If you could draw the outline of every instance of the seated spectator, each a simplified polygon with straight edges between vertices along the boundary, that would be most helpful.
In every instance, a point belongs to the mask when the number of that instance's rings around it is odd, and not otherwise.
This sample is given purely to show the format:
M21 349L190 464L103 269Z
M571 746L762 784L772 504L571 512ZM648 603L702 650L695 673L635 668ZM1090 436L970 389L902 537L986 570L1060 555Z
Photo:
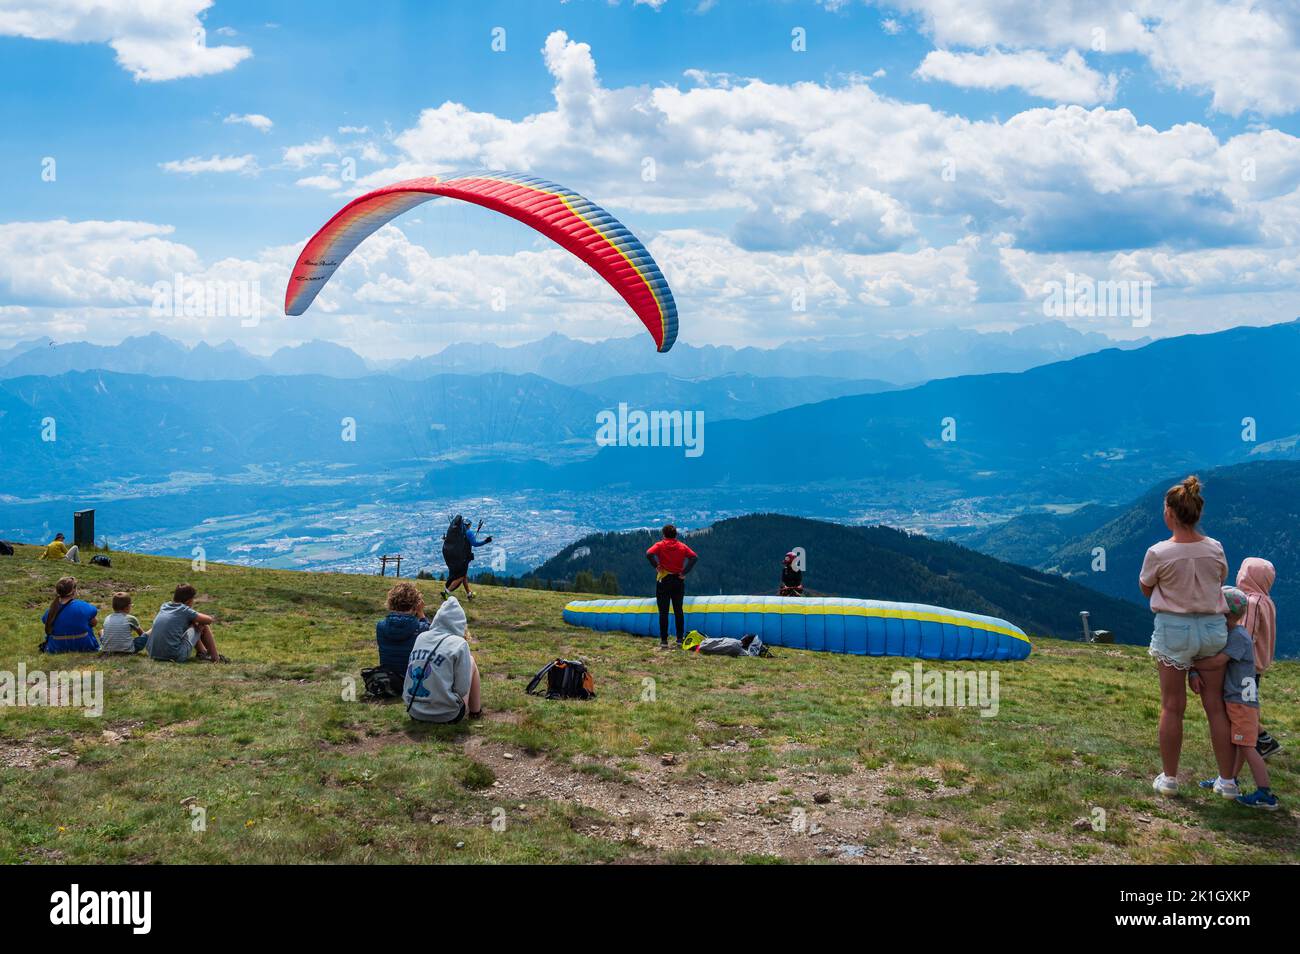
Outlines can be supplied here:
M376 635L380 668L386 671L394 688L400 688L405 678L408 662L417 637L431 626L425 615L425 606L422 594L414 583L403 581L393 586L387 596L388 614L376 623Z
M102 653L127 654L137 653L146 647L148 634L143 631L137 618L130 614L132 607L132 597L126 592L113 593L112 602L113 613L104 621L101 633L102 640L100 649Z
M476 663L469 650L466 614L456 598L452 595L440 607L429 629L419 634L409 661L403 693L409 715L419 721L442 723L458 723L468 715L471 719L481 717L480 678Z
M54 598L42 618L45 635L40 651L49 653L80 652L92 652L100 648L94 632L95 620L98 612L97 607L77 598L77 580L72 577L64 577L58 581Z
M193 605L198 591L189 582L176 586L172 600L162 604L151 628L147 648L152 659L163 661L186 662L195 652L196 646L203 644L197 653L197 658L217 662L228 662L218 653L211 626L216 622L215 617L195 611Z
M76 546L69 548L65 542L65 535L59 531L47 546L45 550L39 558L45 560L62 560L74 563L79 563L79 552Z

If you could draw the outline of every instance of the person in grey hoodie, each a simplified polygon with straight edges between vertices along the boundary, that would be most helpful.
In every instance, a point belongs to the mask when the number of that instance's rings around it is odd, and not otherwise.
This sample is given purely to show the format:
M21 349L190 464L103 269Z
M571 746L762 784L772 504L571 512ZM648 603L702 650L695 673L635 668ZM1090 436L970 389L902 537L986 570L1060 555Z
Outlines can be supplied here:
M432 626L417 637L408 662L403 691L403 696L409 715L419 721L442 723L458 723L468 715L471 719L481 717L480 680L477 665L469 650L466 613L453 595L443 603L435 615Z

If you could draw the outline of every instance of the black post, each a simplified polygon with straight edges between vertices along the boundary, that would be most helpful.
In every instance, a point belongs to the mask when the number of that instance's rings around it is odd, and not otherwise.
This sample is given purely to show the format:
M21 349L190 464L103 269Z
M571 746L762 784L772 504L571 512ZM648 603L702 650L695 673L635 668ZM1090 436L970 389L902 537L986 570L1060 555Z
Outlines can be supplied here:
M95 529L94 525L95 515L95 509L89 509L74 512L74 543L80 549L93 549L95 538Z

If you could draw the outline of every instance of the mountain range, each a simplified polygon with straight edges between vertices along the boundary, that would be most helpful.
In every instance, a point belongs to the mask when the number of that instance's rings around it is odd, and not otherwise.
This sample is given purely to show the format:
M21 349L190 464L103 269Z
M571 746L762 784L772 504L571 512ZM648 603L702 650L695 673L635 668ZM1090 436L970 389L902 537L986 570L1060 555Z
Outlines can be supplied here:
M0 491L8 494L69 492L109 480L119 484L157 481L177 471L221 477L254 472L270 474L292 467L314 468L324 477L379 472L407 463L426 469L434 461L567 461L594 454L598 411L625 403L634 408L658 397L700 411L710 420L758 416L810 400L887 386L880 383L827 378L763 379L741 374L689 382L662 374L616 377L574 389L534 374L443 374L416 381L375 374L344 380L316 375L283 375L209 381L100 371L0 379L0 445L5 448L5 478Z
M783 486L794 487L854 485L890 493L918 485L943 486L951 498L1028 498L1037 502L1121 504L1146 485L1169 474L1255 459L1296 458L1300 432L1300 322L1162 339L1135 350L1110 349L1014 374L990 374L941 379L914 388L843 397L805 404L750 420L721 421L708 427L703 453L692 457L679 446L639 447L629 440L579 462L556 467L540 461L500 470L474 465L438 467L427 478L441 487L615 488L626 490ZM1224 355L1242 355L1240 372L1220 378L1205 371L1224 365Z
M557 333L530 343L508 347L485 343L455 343L432 355L387 362L368 361L342 345L319 341L283 348L268 356L258 356L230 341L215 346L202 342L191 347L158 333L128 338L114 346L36 338L0 351L0 378L96 370L171 376L194 380L245 379L267 374L288 375L315 374L349 379L379 372L416 380L447 373L484 373L535 374L563 384L582 386L613 375L666 374L675 378L694 379L734 374L762 377L812 377L866 380L903 384L960 374L1019 370L1109 347L1136 347L1143 342L1117 342L1098 332L1080 332L1060 322L1046 322L1006 332L932 331L904 338L864 335L793 342L775 348L696 346L680 341L669 354L656 354L641 336L593 342L578 341Z

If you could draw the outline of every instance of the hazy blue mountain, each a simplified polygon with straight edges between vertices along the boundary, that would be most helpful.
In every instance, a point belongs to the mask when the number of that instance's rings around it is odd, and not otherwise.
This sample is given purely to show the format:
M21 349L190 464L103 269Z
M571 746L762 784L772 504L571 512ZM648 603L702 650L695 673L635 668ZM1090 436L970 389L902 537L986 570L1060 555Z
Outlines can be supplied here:
M665 377L611 379L580 391L535 375L441 375L417 381L372 374L344 381L351 352L305 346L284 359L331 364L332 375L262 376L244 380L200 381L96 371L0 379L0 438L7 453L3 492L17 494L94 482L155 479L177 470L231 475L247 468L347 465L357 472L381 473L398 461L426 468L435 462L480 461L507 474L512 466L577 459L594 454L598 412L624 401L634 406L650 398L704 413L709 420L758 415L808 398L872 385L821 379L810 382L737 376L718 380L680 381ZM42 420L54 418L58 441L41 441ZM342 441L343 418L356 420L356 442ZM166 349L169 341L145 342Z
M313 341L296 346L278 349L264 362L269 373L287 375L317 374L329 377L346 378L360 377L372 373L364 359L348 348L326 341Z
M557 333L531 343L508 347L487 343L456 343L433 355L400 361L369 362L343 346L317 341L281 349L271 356L257 356L229 342L215 346L200 343L193 348L156 333L105 346L81 342L53 343L43 338L0 351L0 378L94 370L160 374L162 365L170 376L200 380L243 379L265 374L318 374L349 378L379 372L416 380L443 373L484 373L537 374L562 384L583 385L613 376L662 375L683 380L735 375L768 378L822 378L867 381L872 391L885 382L910 383L962 374L1023 370L1044 363L1112 347L1135 347L1139 342L1116 342L1101 333L1077 331L1060 322L1046 322L1008 332L936 330L905 338L862 335L797 341L770 348L677 344L667 356L656 353L643 335L592 342L577 341Z
M73 371L105 370L122 373L177 377L200 380L248 378L271 371L266 361L230 343L213 347L202 342L192 349L159 333L127 338L117 345L105 346L84 342L52 343L22 351L6 362L0 357L0 379L37 375L58 375Z
M0 367L21 354L36 348L47 347L52 344L52 340L46 336L19 342L7 348L0 348Z
M1117 342L1098 332L1080 332L1060 322L1046 322L1009 332L986 333L949 329L932 331L903 339L866 335L796 341L772 348L695 345L679 341L667 355L656 354L642 335L591 343L576 341L557 333L535 342L509 347L478 343L456 344L433 356L391 365L389 372L400 376L423 375L430 363L445 371L485 369L538 373L564 383L582 384L608 375L615 367L627 375L661 373L680 378L714 377L726 374L746 374L761 377L822 377L878 380L902 384L961 374L1024 370L1034 366L1111 347L1132 348L1146 342Z
M1120 505L1087 504L1067 513L1036 512L1024 514L994 525L968 528L955 528L945 533L944 538L1006 561L1044 569L1054 565L1052 554L1119 515L1126 508Z
M703 409L710 420L753 418L786 408L849 394L859 394L894 389L888 382L818 377L790 378L759 377L749 374L728 374L713 378L689 379L677 378L665 373L650 373L637 375L622 375L578 386L579 390L597 397L613 408L623 401L631 407L660 408Z
M337 468L373 475L400 462L424 464L438 458L464 458L479 454L507 460L512 455L547 458L591 449L598 399L536 376L488 375L448 375L417 382L375 375L344 382L319 376L265 376L244 381L195 381L93 371L46 377L23 377L0 381L0 445L5 449L3 493L53 493L110 481L157 480L176 471L223 475L309 464L325 476L338 476ZM42 441L42 421L53 418L57 440ZM355 421L355 440L345 440L345 419Z
M1130 352L1112 349L1014 374L992 374L935 380L917 388L846 397L805 405L746 421L721 421L707 427L704 454L690 458L682 448L608 447L589 460L557 468L536 463L502 475L477 467L437 474L441 486L493 487L508 478L514 487L623 488L628 489L827 485L845 483L894 489L919 482L950 487L953 497L1029 496L1038 503L1119 502L1165 474L1247 460L1258 450L1278 456L1296 456L1300 413L1300 322L1241 329L1164 339ZM1221 381L1201 371L1220 366L1224 354L1249 355L1250 371ZM1243 419L1257 419L1259 444L1243 441Z
M949 542L908 534L886 527L857 527L781 515L762 514L724 520L688 534L685 539L701 556L688 581L688 592L700 595L723 593L776 594L784 552L801 545L809 556L804 586L816 594L932 604L1009 619L1030 634L1072 638L1080 636L1079 610L1087 609L1125 642L1140 643L1149 639L1150 613L1143 608L1055 576L1006 563ZM644 558L645 549L659 536L654 530L590 535L573 543L529 575L547 580L572 580L577 572L615 573L622 594L653 594L653 574Z

